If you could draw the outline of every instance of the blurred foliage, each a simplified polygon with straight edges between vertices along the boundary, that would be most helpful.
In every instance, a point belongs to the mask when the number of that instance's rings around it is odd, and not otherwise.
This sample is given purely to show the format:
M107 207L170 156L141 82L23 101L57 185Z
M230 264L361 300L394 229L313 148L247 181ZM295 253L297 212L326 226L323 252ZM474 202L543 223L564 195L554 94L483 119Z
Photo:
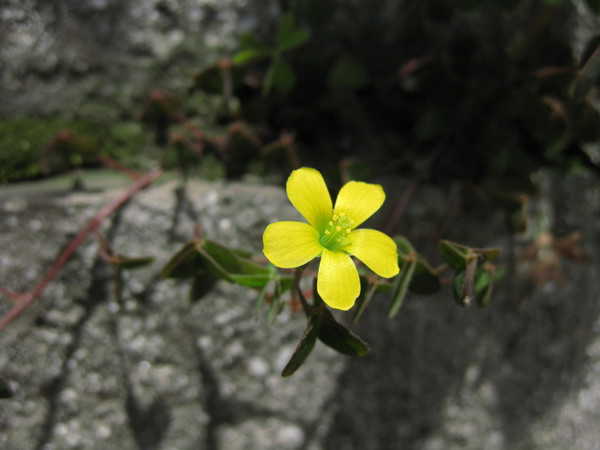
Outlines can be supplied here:
M529 0L373 0L367 9L362 1L300 0L279 2L296 17L285 14L270 35L276 35L275 44L267 45L264 38L240 35L240 50L229 64L199 72L194 81L194 89L226 95L236 108L230 112L230 120L242 120L254 128L265 143L272 140L281 129L292 133L304 165L335 165L344 157L359 158L378 168L397 173L420 173L424 180L441 183L451 180L480 183L493 193L518 193L532 190L529 175L544 164L568 170L575 165L600 170L584 148L600 138L600 115L594 103L600 78L599 36L589 41L580 62L576 59L571 42L576 12L571 2L556 0L537 1ZM280 55L282 29L298 39ZM589 11L598 13L596 1L588 0ZM519 198L512 198L512 208L518 209ZM277 68L284 60L285 70Z
M148 141L146 133L140 124L134 122L105 125L87 121L70 121L54 118L18 118L0 121L0 183L11 182L34 178L83 166L98 165L98 156L102 155L119 160L124 164L135 166L140 162L139 152Z

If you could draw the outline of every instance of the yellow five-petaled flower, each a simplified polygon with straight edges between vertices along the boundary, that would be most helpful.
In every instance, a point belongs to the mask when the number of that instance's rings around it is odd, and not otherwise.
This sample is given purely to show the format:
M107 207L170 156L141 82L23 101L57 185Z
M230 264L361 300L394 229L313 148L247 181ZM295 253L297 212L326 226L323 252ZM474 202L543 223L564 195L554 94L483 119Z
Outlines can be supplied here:
M269 224L263 235L263 252L270 262L281 268L294 268L304 265L316 257L321 257L317 281L317 291L326 304L333 308L347 310L353 306L360 293L360 282L358 271L350 256L355 256L379 276L388 278L397 275L399 271L396 243L384 233L371 229L355 229L381 207L385 199L385 194L381 186L362 182L350 181L341 188L333 208L329 192L322 176L316 169L301 168L292 172L287 182L286 189L289 200L308 222L282 221Z

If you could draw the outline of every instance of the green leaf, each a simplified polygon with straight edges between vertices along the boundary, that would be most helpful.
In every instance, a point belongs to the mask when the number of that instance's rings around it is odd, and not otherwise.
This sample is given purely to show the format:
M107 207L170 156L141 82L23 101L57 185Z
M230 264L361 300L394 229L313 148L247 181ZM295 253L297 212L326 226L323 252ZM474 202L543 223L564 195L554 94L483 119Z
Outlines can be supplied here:
M592 11L594 14L599 15L600 15L600 0L585 0L588 6Z
M493 266L491 266L485 269L481 269L479 274L477 275L475 283L475 299L478 306L485 307L489 302L495 283L503 277L503 271Z
M259 274L251 275L235 274L231 274L231 277L234 282L239 285L251 288L262 288L268 284L272 280L272 276L269 274Z
M576 81L574 91L574 98L577 100L582 100L593 85L597 83L600 79L600 42L596 49L587 60L585 64L582 68Z
M238 37L238 41L239 45L242 50L270 50L268 46L264 42L254 35L250 33L241 33Z
M301 340L297 346L289 361L286 365L282 372L282 377L287 377L292 375L304 362L314 347L316 341L321 327L321 320L315 316L310 316L307 327L303 335Z
M189 298L191 303L194 304L196 303L209 292L214 286L217 280L217 279L211 272L207 271L203 271L194 277L191 284Z
M337 60L328 75L328 85L333 90L355 90L365 85L368 79L368 74L365 66L349 55L344 55Z
M393 239L396 244L397 244L398 252L400 256L405 256L411 254L413 254L415 251L411 243L406 238L401 236L398 236Z
M279 23L276 37L277 47L279 47L279 43L284 41L293 33L295 26L295 19L293 13L289 12L282 16Z
M286 36L282 39L277 41L277 51L282 52L290 50L299 46L306 42L310 37L310 32L305 29L300 29L292 32Z
M489 302L493 286L493 274L486 270L478 270L478 273L476 274L475 287L475 300L478 305L482 307L486 306Z
M413 276L417 264L416 260L404 263L401 273L397 277L394 282L394 291L392 297L392 304L388 313L388 317L392 318L397 314L403 303Z
M243 274L250 275L263 274L268 275L270 272L269 268L257 264L244 257L241 257L239 252L214 241L210 240L204 240L203 247L204 252L201 252L204 257L207 255L223 269L229 274Z
M166 278L185 279L194 277L199 272L206 269L206 266L202 258L197 251L197 245L202 246L202 241L192 240L184 245L171 259L163 268L160 274L161 278Z
M292 89L295 83L295 76L290 66L280 58L275 58L270 67L265 78L264 89L265 94L267 94L274 88L284 93Z
M362 356L369 352L369 346L357 336L338 322L332 317L324 317L322 320L321 326L318 337L322 342L340 353L351 356Z
M238 65L242 65L254 60L270 56L272 51L268 49L247 49L239 52L234 55L232 59L233 64Z
M124 270L130 270L140 268L146 266L150 264L154 261L154 257L127 257L118 255L118 268Z
M468 247L449 241L445 240L441 240L439 243L439 250L441 255L444 260L452 269L456 270L460 270L464 268L466 264L466 256L468 252Z

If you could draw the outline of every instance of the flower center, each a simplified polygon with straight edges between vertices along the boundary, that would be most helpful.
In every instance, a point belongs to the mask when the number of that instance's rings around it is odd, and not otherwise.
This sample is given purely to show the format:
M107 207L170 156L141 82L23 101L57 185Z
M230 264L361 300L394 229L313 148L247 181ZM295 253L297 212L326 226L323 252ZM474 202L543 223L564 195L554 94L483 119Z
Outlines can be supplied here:
M332 251L342 247L346 236L351 232L354 222L344 213L340 213L338 214L334 214L321 234L319 240L322 246Z

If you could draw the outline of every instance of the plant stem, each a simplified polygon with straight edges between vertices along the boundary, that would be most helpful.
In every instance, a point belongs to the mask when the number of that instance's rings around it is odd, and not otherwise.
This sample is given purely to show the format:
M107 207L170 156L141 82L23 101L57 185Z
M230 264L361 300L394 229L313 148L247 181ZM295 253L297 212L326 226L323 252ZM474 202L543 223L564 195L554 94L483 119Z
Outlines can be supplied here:
M79 246L91 232L98 228L105 219L125 204L137 192L150 184L164 172L160 167L149 172L140 178L117 198L106 206L92 219L87 224L73 239L66 248L60 255L41 281L28 293L22 295L20 300L16 304L0 321L0 332L16 318L36 300L42 293L47 286L56 276L60 270ZM0 292L6 293L10 291L3 288ZM9 296L14 299L13 295Z

